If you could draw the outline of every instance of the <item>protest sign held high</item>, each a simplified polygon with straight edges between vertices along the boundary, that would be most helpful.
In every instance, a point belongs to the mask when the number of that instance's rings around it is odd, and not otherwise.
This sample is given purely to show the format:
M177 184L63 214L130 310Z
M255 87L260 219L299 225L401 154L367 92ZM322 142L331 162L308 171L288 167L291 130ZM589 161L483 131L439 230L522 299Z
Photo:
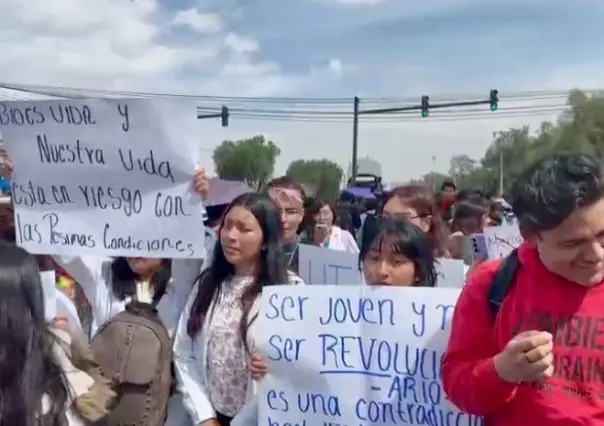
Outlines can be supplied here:
M510 253L522 243L523 239L518 226L514 224L515 225L507 225L492 227L488 227L484 229L485 244L487 252L488 258L492 259L503 258L510 254Z
M259 399L259 424L265 426L324 426L339 425L356 426L385 425L477 426L483 424L481 417L462 413L449 403L443 392L440 375L441 361L448 337L450 320L459 289L395 288L356 286L305 286L280 286L265 289L262 300L261 335L256 348L268 359L268 375L260 382Z
M323 285L327 284L342 285L361 285L362 279L358 263L358 254L357 254L304 244L300 244L299 249L299 274L306 284L313 285Z
M81 255L167 257L171 258L204 257L204 235L201 217L201 201L192 188L191 179L194 172L198 143L196 108L194 103L187 101L136 99L124 100L79 100L0 103L0 131L12 160L14 169L11 187L14 205L17 242L32 253Z

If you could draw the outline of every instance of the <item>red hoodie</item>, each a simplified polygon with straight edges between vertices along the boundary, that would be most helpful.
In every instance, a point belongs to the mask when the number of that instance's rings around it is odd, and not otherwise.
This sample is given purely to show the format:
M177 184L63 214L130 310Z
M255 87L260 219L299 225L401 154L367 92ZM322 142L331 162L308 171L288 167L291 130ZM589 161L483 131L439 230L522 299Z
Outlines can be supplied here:
M491 261L479 266L472 273L462 291L455 308L452 331L442 367L444 389L450 400L461 410L472 414L485 416L491 426L573 426L604 425L604 285L588 288L577 285L549 272L541 262L535 249L524 243L519 248L520 265L516 279L501 307L496 319L489 309L487 294L500 261ZM550 331L555 337L554 344L555 370L554 377L540 383L509 384L498 377L492 360L516 334L530 330Z

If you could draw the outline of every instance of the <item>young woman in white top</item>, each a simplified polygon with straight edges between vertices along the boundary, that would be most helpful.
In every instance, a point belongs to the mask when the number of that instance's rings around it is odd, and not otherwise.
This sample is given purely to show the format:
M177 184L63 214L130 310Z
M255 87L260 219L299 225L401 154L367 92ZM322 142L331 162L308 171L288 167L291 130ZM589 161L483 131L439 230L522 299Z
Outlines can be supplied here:
M287 271L280 242L280 216L275 204L265 194L249 193L237 197L228 208L219 229L219 237L209 268L200 275L196 289L192 292L179 323L174 346L174 357L179 389L183 395L185 405L195 426L227 426L239 414L246 403L254 403L255 386L251 379L250 366L254 347L260 295L264 286L292 283L302 283L300 279Z
M75 366L71 351L71 338L68 332L58 329L45 321L45 304L39 269L35 258L24 250L8 243L0 242L0 335L3 339L0 343L0 421L1 425L38 426L82 426L102 419L113 396L107 381L103 381ZM108 398L94 398L93 395L102 396L111 396ZM78 404L84 399L89 399L87 404Z
M355 239L351 233L334 224L337 214L334 208L329 204L320 200L316 200L308 210L309 224L308 234L306 240L309 244L340 251L344 251L352 253L358 253L359 249Z
M202 261L198 259L190 260L174 260L136 257L111 259L92 256L73 257L55 257L55 259L72 278L79 283L92 308L93 320L91 336L95 335L96 329L124 310L128 302L135 296L146 302L156 301L158 314L169 333L173 334L192 288L192 284L200 269ZM182 405L180 395L176 394L170 399L166 426L189 426L190 422ZM196 192L203 197L209 192L207 176L203 170L198 170L195 175L193 181ZM149 288L148 295L140 291ZM200 230L202 223L202 218L200 214Z

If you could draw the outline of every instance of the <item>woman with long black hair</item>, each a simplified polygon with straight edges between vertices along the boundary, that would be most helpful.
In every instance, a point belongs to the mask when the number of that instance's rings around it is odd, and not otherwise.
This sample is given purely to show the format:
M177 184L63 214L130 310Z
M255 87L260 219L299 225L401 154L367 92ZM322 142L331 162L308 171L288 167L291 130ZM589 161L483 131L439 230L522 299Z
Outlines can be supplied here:
M214 251L211 265L201 275L180 320L174 344L174 356L179 388L183 395L185 406L195 425L212 426L228 426L255 393L255 386L251 378L251 364L254 353L260 295L265 286L302 283L300 278L289 272L282 252L279 211L268 196L256 193L247 193L236 198L226 210L219 229L219 238Z
M69 333L46 322L44 297L37 260L24 250L6 242L0 242L0 425L37 426L80 426L99 420L107 413L106 409L113 395L106 382L99 375L79 369L74 364L80 364L72 350L76 347ZM95 365L89 361L89 367Z

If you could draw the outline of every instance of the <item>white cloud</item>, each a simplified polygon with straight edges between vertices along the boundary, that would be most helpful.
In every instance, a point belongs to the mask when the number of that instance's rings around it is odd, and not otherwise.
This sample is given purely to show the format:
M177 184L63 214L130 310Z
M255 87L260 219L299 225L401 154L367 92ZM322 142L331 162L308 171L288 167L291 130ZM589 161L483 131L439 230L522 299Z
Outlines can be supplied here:
M328 64L328 68L337 76L341 75L343 69L343 65L341 60L339 59L331 59Z
M215 33L220 32L223 28L223 23L219 15L215 13L200 13L195 7L187 10L182 10L177 13L172 20L172 24L176 26L183 26L187 27L193 31L199 33Z
M232 32L230 32L225 39L225 44L232 49L235 53L242 54L251 53L256 51L259 49L259 45L257 41L251 38L241 36Z
M131 84L138 86L159 78L163 78L184 67L200 65L217 56L218 50L209 43L202 41L192 44L171 44L163 39L159 13L159 3L155 0L122 1L118 0L91 0L84 2L77 0L66 0L56 3L39 0L24 2L17 0L4 0L0 17L0 46L3 53L0 57L0 74L5 81L39 84L59 84L71 86L114 88L124 89Z
M483 74L484 82L452 77L449 69L436 70L428 64L395 55L390 62L364 61L362 48L348 55L334 47L333 53L315 56L316 63L306 65L307 70L291 72L291 64L280 61L298 57L296 49L314 49L302 41L285 52L269 53L262 42L227 24L233 21L225 16L220 30L209 31L209 18L200 34L173 34L176 17L161 7L159 0L62 0L56 3L45 0L0 0L0 81L73 87L231 96L332 96L337 89L339 96L350 96L351 103L336 107L344 111L352 111L352 97L359 88L366 97L387 95L418 98L425 92L436 102L437 94L467 92L488 94L489 88L499 88L503 99L505 92L501 82L508 74L487 71ZM368 155L382 163L385 181L402 181L426 172L432 168L432 157L436 156L436 167L446 172L450 156L461 153L480 158L491 140L493 131L526 124L536 125L542 120L555 118L555 114L510 117L494 113L493 117L470 121L404 120L397 122L370 122L362 119L359 130L359 158ZM347 170L351 155L352 121L316 123L289 121L249 120L232 117L229 128L222 129L218 120L203 120L200 139L209 151L223 139L236 139L265 132L282 150L276 173L283 173L290 162L300 158L328 158L338 162ZM554 66L546 73L520 56L509 89L524 90L564 89L571 87L603 87L603 67L587 56L584 63L575 60L570 67ZM433 0L404 7L406 16L424 16L446 6L451 8L478 0ZM475 45L475 56L486 49L501 49L501 55L508 55L501 37ZM284 107L240 103L229 107L277 109ZM374 76L387 67L391 72L381 81ZM384 48L396 53L398 41L394 39L393 44ZM202 27L200 22L192 24L185 19L181 25ZM206 157L203 164L210 169L212 156ZM271 25L268 18L257 25ZM326 106L316 105L309 107L321 110ZM194 8L190 18L200 15ZM303 108L289 104L288 108Z
M271 95L283 90L287 92L300 81L300 76L289 78L282 75L278 63L268 61L258 62L253 55L259 48L259 43L254 39L228 31L219 15L199 13L195 8L172 15L162 8L159 0L63 0L57 4L44 0L0 0L2 12L0 18L0 82L129 91L145 91L232 95ZM199 33L193 37L176 37L170 32L176 25L185 25Z
M335 0L335 2L340 4L347 5L374 5L388 2L389 0Z

